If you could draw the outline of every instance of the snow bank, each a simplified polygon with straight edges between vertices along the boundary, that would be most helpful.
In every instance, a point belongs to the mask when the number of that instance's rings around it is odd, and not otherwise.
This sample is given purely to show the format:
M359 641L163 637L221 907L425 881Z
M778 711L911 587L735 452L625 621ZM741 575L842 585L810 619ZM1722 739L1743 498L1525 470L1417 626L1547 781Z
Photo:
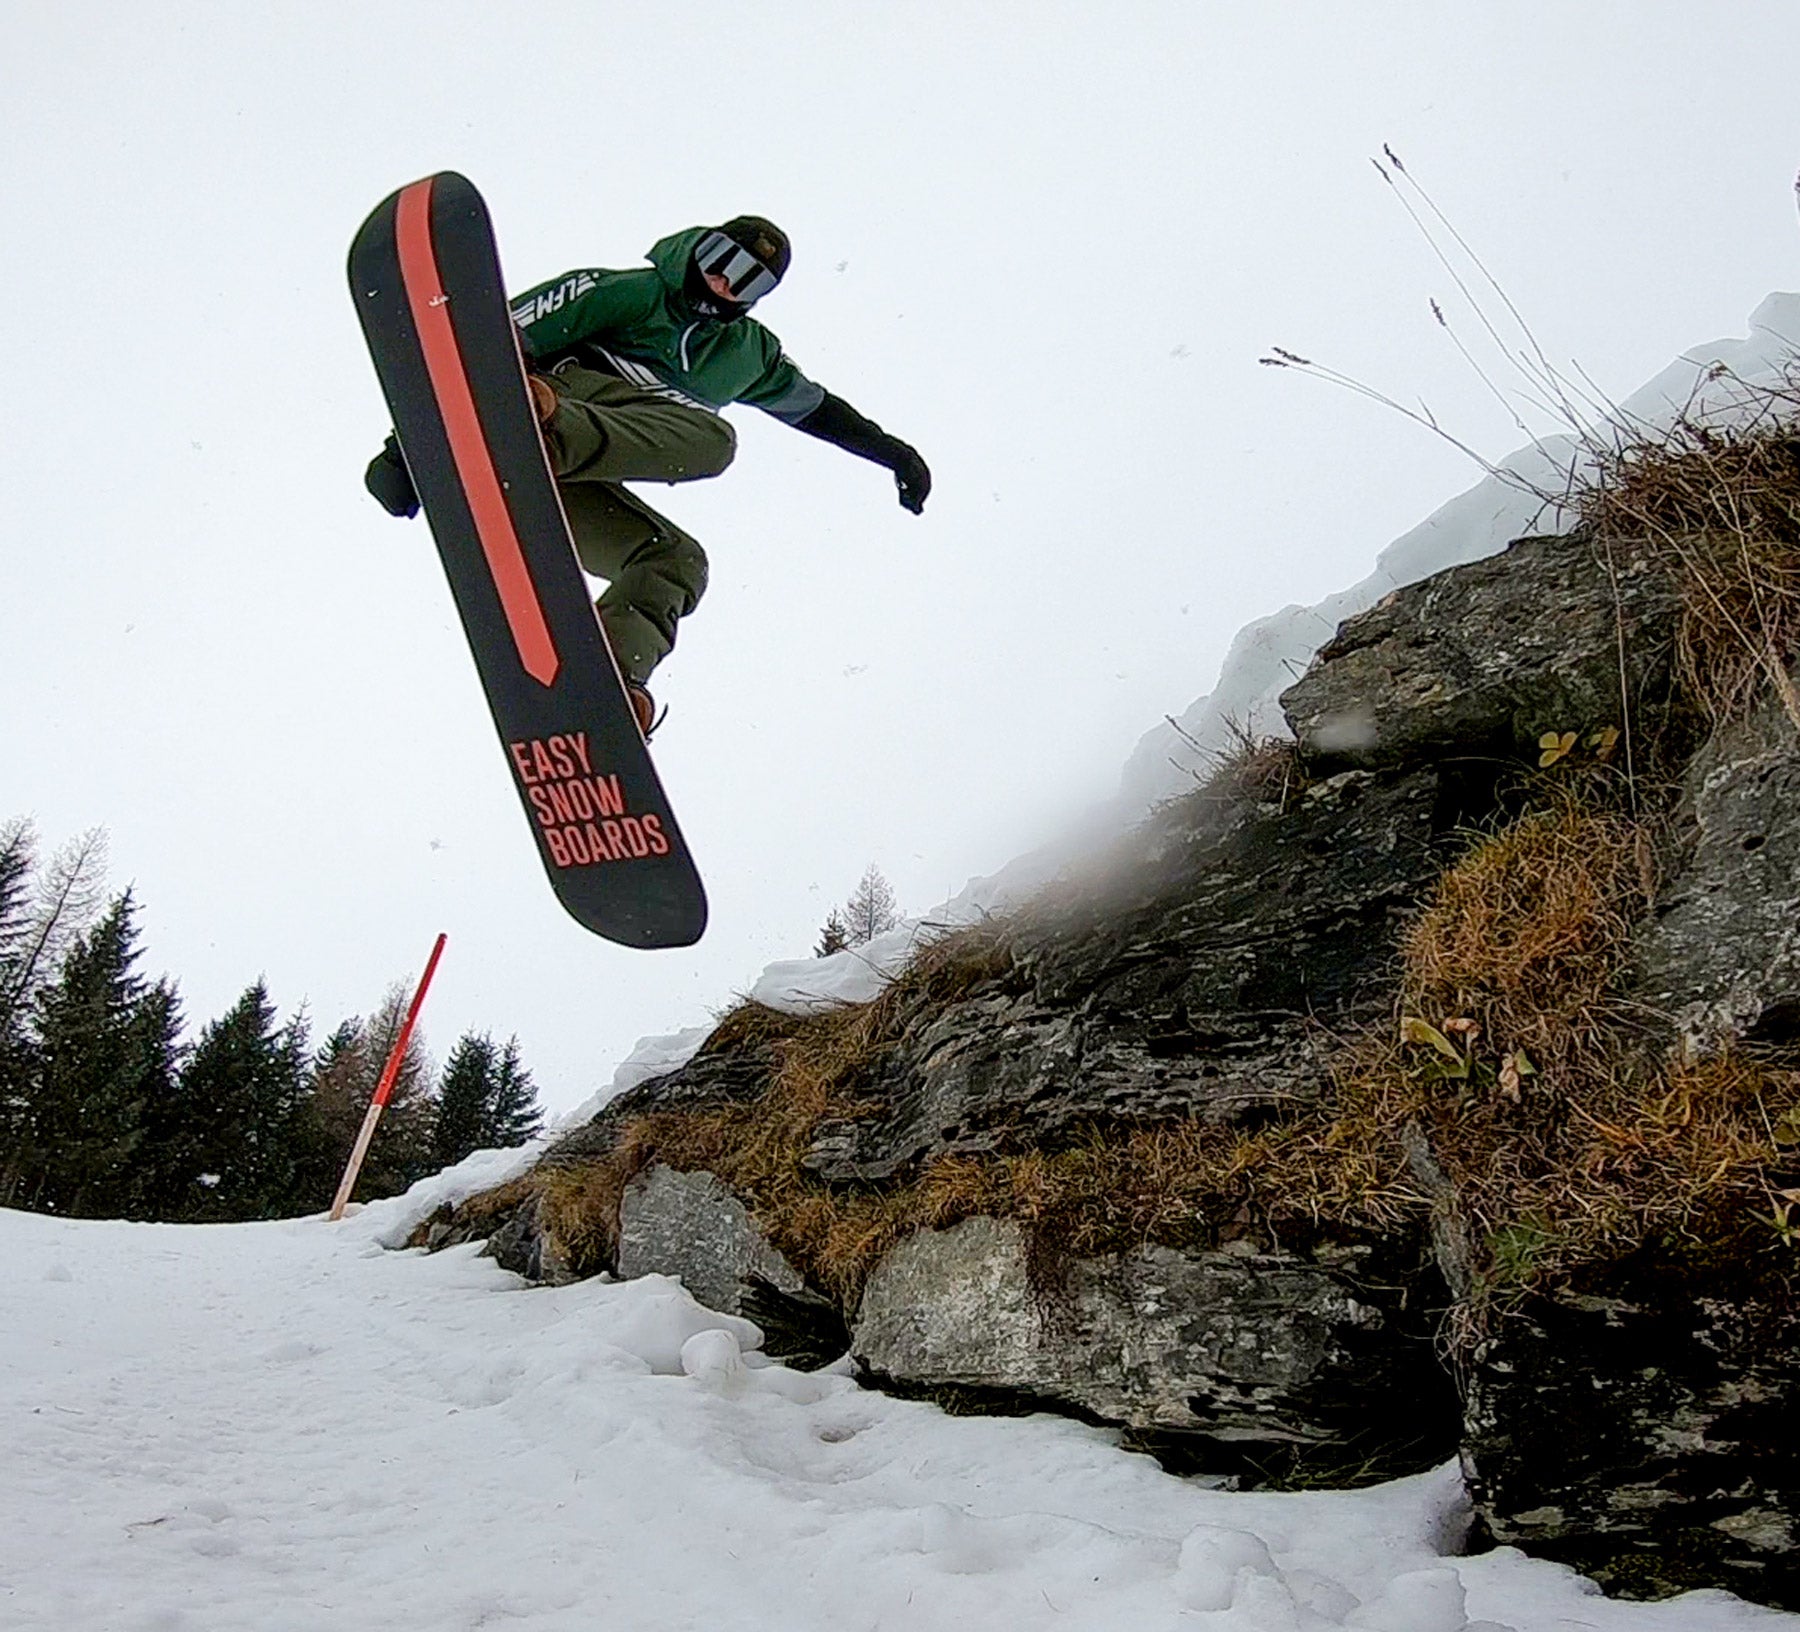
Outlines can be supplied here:
M332 1227L320 1220L201 1227L72 1222L0 1210L0 1619L9 1632L315 1632L351 1626L410 1632L714 1629L724 1632L930 1632L971 1626L1026 1632L1769 1632L1800 1624L1714 1592L1657 1605L1609 1603L1573 1572L1506 1551L1455 1558L1467 1519L1454 1468L1354 1493L1232 1494L1171 1477L1100 1430L1052 1418L964 1419L862 1390L841 1374L797 1374L766 1360L750 1323L709 1313L665 1277L530 1290L468 1246L431 1256L384 1251L381 1206Z

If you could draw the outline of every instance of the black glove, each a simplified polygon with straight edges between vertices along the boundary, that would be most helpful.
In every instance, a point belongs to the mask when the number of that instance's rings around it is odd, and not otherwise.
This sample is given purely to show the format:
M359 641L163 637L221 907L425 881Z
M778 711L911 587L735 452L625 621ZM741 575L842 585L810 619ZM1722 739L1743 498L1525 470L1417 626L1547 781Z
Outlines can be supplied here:
M409 518L417 515L420 505L410 474L401 455L395 435L389 434L381 451L370 463L365 474L365 487L392 516Z
M917 451L903 443L897 443L895 461L891 467L895 477L900 505L915 515L922 514L923 504L930 491L931 479L929 469Z
M889 434L837 396L828 393L810 414L794 423L796 428L888 468L895 476L900 503L911 512L919 515L930 488L930 473L920 455L908 445Z

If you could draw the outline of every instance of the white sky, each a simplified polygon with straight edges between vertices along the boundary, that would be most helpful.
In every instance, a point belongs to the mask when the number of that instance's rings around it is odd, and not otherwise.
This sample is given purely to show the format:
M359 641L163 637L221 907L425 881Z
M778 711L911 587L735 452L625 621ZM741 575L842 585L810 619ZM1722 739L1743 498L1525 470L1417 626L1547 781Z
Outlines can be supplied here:
M1231 635L1249 619L1361 578L1378 549L1474 477L1466 461L1387 412L1255 361L1280 343L1433 409L1490 456L1521 439L1428 316L1435 295L1472 338L1475 325L1368 158L1390 142L1487 261L1550 351L1623 396L1689 344L1736 331L1763 293L1800 284L1791 182L1800 154L1800 9L1790 3L1234 4L598 4L8 4L0 84L0 816L32 814L50 844L95 823L111 831L114 883L137 888L150 971L174 974L196 1026L263 973L284 1013L306 1002L320 1031L415 974L439 928L451 935L425 1024L440 1053L468 1025L516 1033L550 1107L585 1099L639 1036L701 1022L776 958L800 956L871 860L919 912L1025 849L1069 809L1108 793L1136 738L1210 688ZM738 463L719 481L643 492L709 547L714 584L656 685L672 710L657 759L712 896L712 927L697 949L643 955L595 941L564 918L542 878L424 525L388 519L359 485L386 423L341 271L350 233L387 191L438 168L464 170L487 194L515 289L578 265L632 266L663 232L752 210L788 228L797 260L762 314L809 373L923 451L937 483L921 520L900 511L885 473L743 409Z

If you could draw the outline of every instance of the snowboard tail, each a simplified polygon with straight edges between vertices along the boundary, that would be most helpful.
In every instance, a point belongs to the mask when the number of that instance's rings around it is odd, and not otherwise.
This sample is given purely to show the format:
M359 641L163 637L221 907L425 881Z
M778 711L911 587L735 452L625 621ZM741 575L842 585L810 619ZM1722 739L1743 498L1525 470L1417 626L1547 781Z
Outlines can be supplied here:
M590 931L622 944L645 948L691 945L706 926L705 893L648 752L580 571L529 397L485 204L467 179L447 171L402 188L374 210L354 239L348 264L353 296L403 452L436 542L512 775L549 879L564 908Z

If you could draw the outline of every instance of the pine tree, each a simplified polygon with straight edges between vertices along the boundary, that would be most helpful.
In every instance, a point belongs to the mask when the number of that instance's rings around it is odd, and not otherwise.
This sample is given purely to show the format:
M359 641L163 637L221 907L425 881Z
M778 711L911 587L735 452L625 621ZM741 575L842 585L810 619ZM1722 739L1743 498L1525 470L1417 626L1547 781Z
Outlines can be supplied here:
M40 991L34 1023L39 1064L30 1093L26 1172L18 1199L25 1205L80 1216L110 1216L132 1209L135 1159L143 1141L148 1108L171 1093L178 1062L179 1010L173 987L165 980L150 986L133 971L138 957L135 906L129 892L116 899L99 923L71 947L54 982Z
M0 843L6 854L6 930L0 946L0 1034L27 1021L43 988L53 979L77 938L90 927L99 908L106 861L106 839L103 829L91 829L58 851L45 869L37 866L35 831L27 820L9 822Z
M265 1100L263 1108L270 1136L266 1151L260 1148L256 1180L260 1201L259 1217L287 1217L304 1210L297 1204L296 1189L306 1150L306 1092L310 1061L310 1024L304 1008L295 1014L278 1035L278 1066L272 1078L274 1105Z
M875 864L871 863L843 910L843 923L849 946L861 946L900 923L897 901L892 887Z
M306 1062L304 1023L280 1028L263 980L250 986L226 1015L206 1026L181 1072L173 1093L148 1119L145 1145L146 1195L153 1217L189 1221L259 1218L278 1212L288 1193L297 1156L292 1136Z
M31 880L35 867L35 832L29 820L19 818L0 826L0 990L7 984L7 975L17 966L29 928L29 896Z
M520 1061L517 1038L510 1038L503 1049L496 1049L490 1035L471 1032L462 1036L448 1058L437 1097L433 1158L440 1168L453 1165L477 1150L516 1147L537 1134L543 1120L533 1083Z
M18 1004L0 1006L0 1202L8 1199L18 1176L13 1172L27 1131L31 1084L35 1074L35 1054ZM28 822L17 819L0 829L0 994L12 988L29 933L29 891L35 860L34 832Z
M116 1169L85 1198L78 1196L70 1209L78 1216L125 1217L151 1220L165 1216L151 1206L145 1193L155 1155L152 1140L157 1119L176 1098L185 1051L181 1041L183 1023L175 986L165 977L150 987L136 1009L133 1026L141 1059L141 1076L129 1103L133 1134L126 1164Z
M434 1143L434 1160L440 1168L453 1165L481 1147L487 1106L497 1072L496 1052L490 1036L471 1032L461 1037L450 1052L440 1083Z
M48 1134L43 1122L44 1060L32 1025L43 990L55 977L73 941L93 918L104 868L104 834L94 829L55 854L47 868L39 869L36 833L30 821L20 818L0 829L0 1204L27 1204L27 1196L41 1193L47 1184Z
M541 1131L544 1114L538 1102L537 1089L520 1061L517 1036L512 1036L500 1054L498 1079L491 1103L485 1143L487 1148L511 1148L526 1143Z
M815 957L823 958L844 950L850 945L847 929L838 910L834 906L822 928L820 940L815 948Z

